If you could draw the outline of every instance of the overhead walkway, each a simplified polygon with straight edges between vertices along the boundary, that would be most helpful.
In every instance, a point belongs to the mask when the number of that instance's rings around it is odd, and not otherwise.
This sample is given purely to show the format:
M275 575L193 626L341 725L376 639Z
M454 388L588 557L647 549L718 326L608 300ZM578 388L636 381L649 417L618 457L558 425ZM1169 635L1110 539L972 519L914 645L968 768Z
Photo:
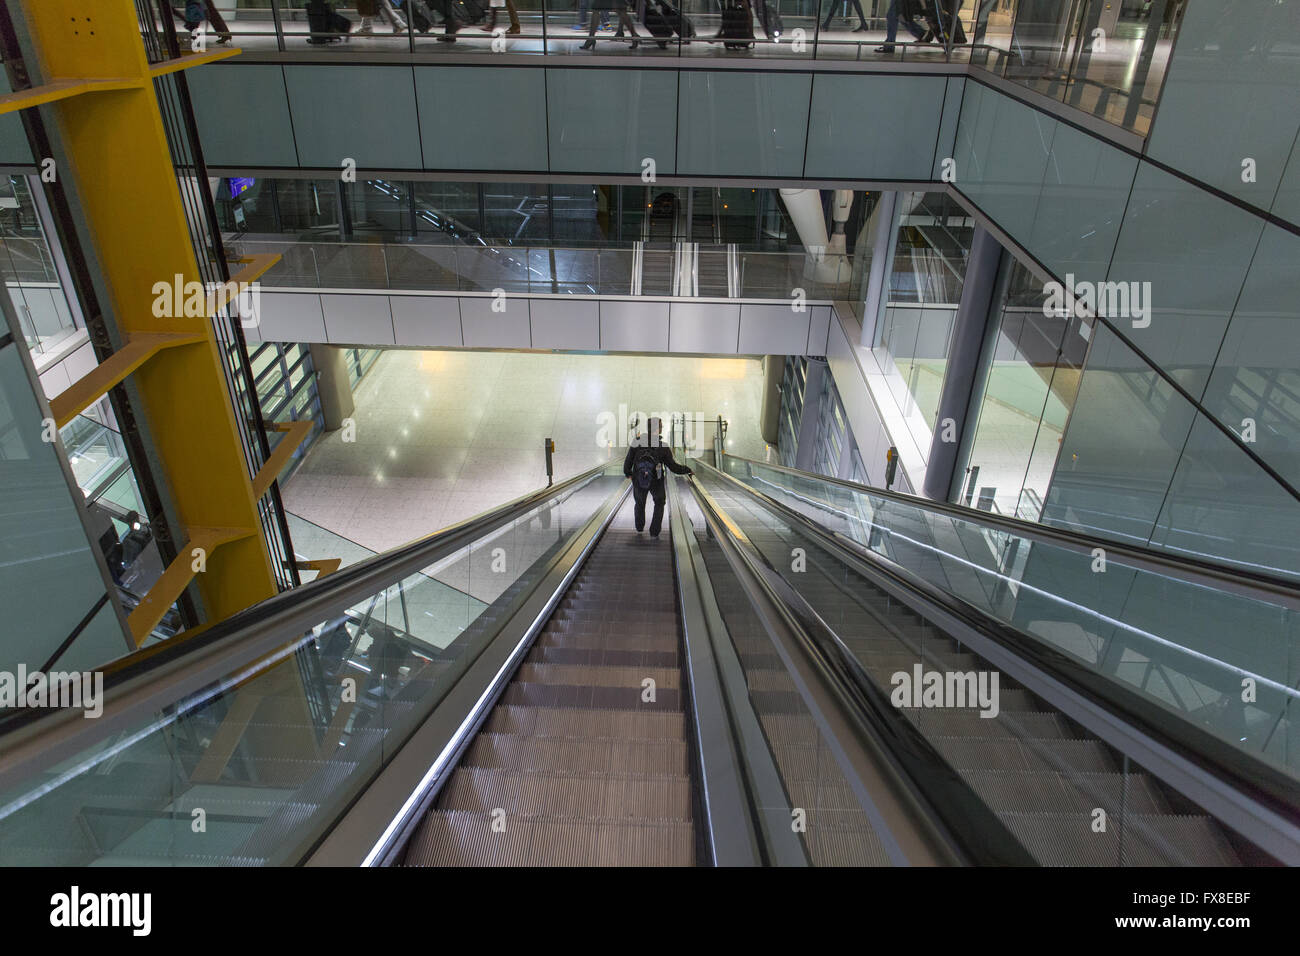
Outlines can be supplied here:
M219 624L137 652L107 672L103 716L85 721L80 711L12 712L0 726L0 859L9 864L368 865L1234 865L1300 861L1294 746L1288 747L1294 676L1205 643L1228 626L1272 646L1294 634L1295 593L1282 585L1117 549L1099 582L1088 569L1092 542L1045 529L735 458L718 446L692 479L670 479L668 524L657 542L631 528L629 484L618 469L602 466L263 602ZM971 698L890 697L915 672L936 672L947 689L971 674ZM1164 581L1158 612L1138 617L1147 575ZM1257 700L1234 710L1228 690L1249 671Z

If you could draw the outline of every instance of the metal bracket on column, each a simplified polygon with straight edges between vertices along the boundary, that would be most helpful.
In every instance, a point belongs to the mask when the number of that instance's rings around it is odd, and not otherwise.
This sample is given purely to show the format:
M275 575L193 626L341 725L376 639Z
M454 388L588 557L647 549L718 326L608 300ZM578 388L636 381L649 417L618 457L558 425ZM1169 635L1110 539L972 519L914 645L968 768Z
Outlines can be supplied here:
M281 471L285 468L293 454L310 433L313 424L310 420L284 423L271 423L269 427L273 430L288 433L277 445L252 481L253 492L255 499L259 499L266 493Z
M228 528L190 528L189 540L128 617L127 623L137 647L141 646L195 576L203 570L213 551L225 544L255 535L252 529Z
M206 336L192 333L139 333L128 336L126 344L49 402L56 427L61 428L156 354L165 349L206 342Z

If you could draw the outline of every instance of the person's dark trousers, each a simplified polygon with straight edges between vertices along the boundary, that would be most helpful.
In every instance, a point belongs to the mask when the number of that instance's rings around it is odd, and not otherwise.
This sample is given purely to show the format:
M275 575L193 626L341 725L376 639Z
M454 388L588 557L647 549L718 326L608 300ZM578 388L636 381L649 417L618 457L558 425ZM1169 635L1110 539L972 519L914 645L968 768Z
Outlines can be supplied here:
M900 19L898 12L898 0L892 0L886 15L886 44L894 43L896 38ZM918 41L925 36L925 32L911 18L907 18L902 22Z
M850 1L860 20L860 29L866 29L866 20L860 0L850 0ZM841 0L832 0L829 13L821 30L829 30L835 10Z
M633 489L634 499L634 521L637 532L645 529L645 515L647 494L653 497L653 508L649 531L651 537L657 537L661 531L665 505L665 488L663 484L652 485L649 490L644 490L634 485Z

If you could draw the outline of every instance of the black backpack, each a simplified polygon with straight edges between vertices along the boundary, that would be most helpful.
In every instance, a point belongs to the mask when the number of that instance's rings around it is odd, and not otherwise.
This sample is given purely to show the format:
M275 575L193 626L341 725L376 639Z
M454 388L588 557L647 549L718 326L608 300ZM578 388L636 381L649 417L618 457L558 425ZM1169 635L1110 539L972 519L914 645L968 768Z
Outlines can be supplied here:
M650 453L642 451L634 461L632 478L636 487L648 491L659 474L659 464L656 458Z

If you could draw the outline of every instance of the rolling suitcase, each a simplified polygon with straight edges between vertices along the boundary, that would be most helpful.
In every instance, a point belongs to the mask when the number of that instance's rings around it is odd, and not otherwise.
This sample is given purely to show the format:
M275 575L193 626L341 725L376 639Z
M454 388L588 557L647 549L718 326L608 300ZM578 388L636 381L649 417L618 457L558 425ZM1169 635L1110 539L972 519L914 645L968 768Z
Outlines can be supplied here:
M676 9L666 0L656 0L659 7L668 24L683 39L688 40L696 36L697 32L692 21L680 11Z
M688 41L697 35L696 30L690 19L674 8L665 0L647 0L642 21L653 37L671 37L675 32L683 39ZM658 43L661 48L666 48L668 44L666 40L658 39Z
M748 0L721 0L722 10L722 22L718 38L723 39L725 48L729 50L740 50L750 48L755 44L751 9Z
M669 20L664 13L653 0L648 0L645 6L642 17L642 23L661 48L667 48L668 42L665 38L671 37L674 33L674 29Z
M308 44L325 44L345 39L351 30L351 22L336 12L327 0L307 0L305 7L307 14L309 30L312 35L308 39Z

